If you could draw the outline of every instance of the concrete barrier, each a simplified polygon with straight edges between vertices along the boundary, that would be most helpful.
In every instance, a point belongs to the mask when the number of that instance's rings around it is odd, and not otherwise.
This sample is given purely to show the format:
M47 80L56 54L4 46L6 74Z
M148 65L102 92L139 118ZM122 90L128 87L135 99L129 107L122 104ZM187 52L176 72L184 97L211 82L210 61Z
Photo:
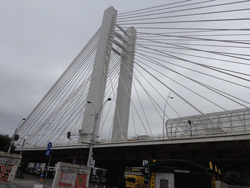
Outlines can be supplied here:
M216 181L216 188L250 188L249 186L245 186L233 185L228 185L225 183L220 181Z
M35 188L43 188L43 185L39 184L35 184L34 187Z

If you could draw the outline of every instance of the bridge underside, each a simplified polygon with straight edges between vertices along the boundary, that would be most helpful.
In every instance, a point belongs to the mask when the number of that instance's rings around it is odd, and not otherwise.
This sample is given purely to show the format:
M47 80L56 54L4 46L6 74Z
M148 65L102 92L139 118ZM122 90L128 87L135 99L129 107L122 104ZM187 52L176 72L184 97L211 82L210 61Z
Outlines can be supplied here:
M243 161L250 162L250 140L233 140L235 141L206 142L202 142L190 143L146 145L129 146L125 146L97 147L94 148L94 158L96 162L96 166L100 167L104 167L110 163L107 161L122 161L123 164L127 166L133 166L137 165L141 166L143 160L149 160L156 159L160 160L169 159L179 159L193 161ZM70 162L75 161L78 163L82 163L79 161L87 160L89 150L90 149L86 148L64 149L52 149L52 161L65 161ZM46 160L46 157L44 156L45 150L23 151L23 159L36 162L41 162Z

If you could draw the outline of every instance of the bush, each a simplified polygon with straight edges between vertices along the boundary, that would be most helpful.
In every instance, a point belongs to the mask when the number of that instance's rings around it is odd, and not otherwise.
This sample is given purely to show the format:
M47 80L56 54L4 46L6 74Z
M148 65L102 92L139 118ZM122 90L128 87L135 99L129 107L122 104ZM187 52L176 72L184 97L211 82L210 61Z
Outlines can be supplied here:
M235 171L231 172L228 172L223 178L223 182L224 182L229 185L242 185L242 182L240 176L241 176L239 172Z
M18 168L17 172L20 172L21 174L26 172L27 168L28 170L28 164L30 163L26 162L21 162Z
M17 174L15 177L15 178L22 179L24 178L24 175L20 173L21 174Z
M10 144L11 143L11 139L13 138L9 137L9 135L0 135L0 144L1 142L0 147L0 151L2 151L7 152ZM13 145L11 148L11 152L14 152L15 151L15 147Z

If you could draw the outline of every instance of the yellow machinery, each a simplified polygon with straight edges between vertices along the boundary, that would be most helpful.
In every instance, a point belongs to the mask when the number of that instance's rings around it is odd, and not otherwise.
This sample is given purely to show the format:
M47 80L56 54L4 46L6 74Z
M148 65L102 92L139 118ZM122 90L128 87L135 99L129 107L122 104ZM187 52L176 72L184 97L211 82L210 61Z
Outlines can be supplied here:
M130 187L133 188L146 188L147 186L145 185L145 181L144 177L135 175L127 175L126 182L126 188Z
M151 177L150 188L155 188L155 172L152 172Z

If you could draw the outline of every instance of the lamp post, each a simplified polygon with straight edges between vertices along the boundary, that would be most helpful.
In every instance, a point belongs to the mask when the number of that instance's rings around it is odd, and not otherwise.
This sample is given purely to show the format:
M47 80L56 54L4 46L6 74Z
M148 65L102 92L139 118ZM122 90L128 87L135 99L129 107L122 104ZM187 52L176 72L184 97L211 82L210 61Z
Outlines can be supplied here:
M173 99L173 97L170 97L170 95L171 91L170 91L165 104L163 116L163 140L164 138L164 132L165 118L165 113L166 107L168 103L168 99L171 98L169 99Z
M104 105L107 101L111 101L111 98L108 98L103 104L101 107L98 112L96 112L94 106L92 102L88 101L87 102L87 103L91 103L93 106L93 108L95 112L94 120L94 124L92 136L91 141L89 153L87 164L87 166L90 166L91 159L93 147L95 142L95 133L96 129L97 121L99 117L99 114L102 109Z
M188 120L188 124L190 125L190 130L191 136L192 138L192 127L191 122L192 121Z
M25 139L23 139L22 150L21 148L20 157L22 154L25 143Z
M8 153L10 153L11 147L13 143L13 141L16 135L17 131L20 126L23 120L24 121L27 119L23 118L20 122L15 130L14 134L13 135L8 149Z

